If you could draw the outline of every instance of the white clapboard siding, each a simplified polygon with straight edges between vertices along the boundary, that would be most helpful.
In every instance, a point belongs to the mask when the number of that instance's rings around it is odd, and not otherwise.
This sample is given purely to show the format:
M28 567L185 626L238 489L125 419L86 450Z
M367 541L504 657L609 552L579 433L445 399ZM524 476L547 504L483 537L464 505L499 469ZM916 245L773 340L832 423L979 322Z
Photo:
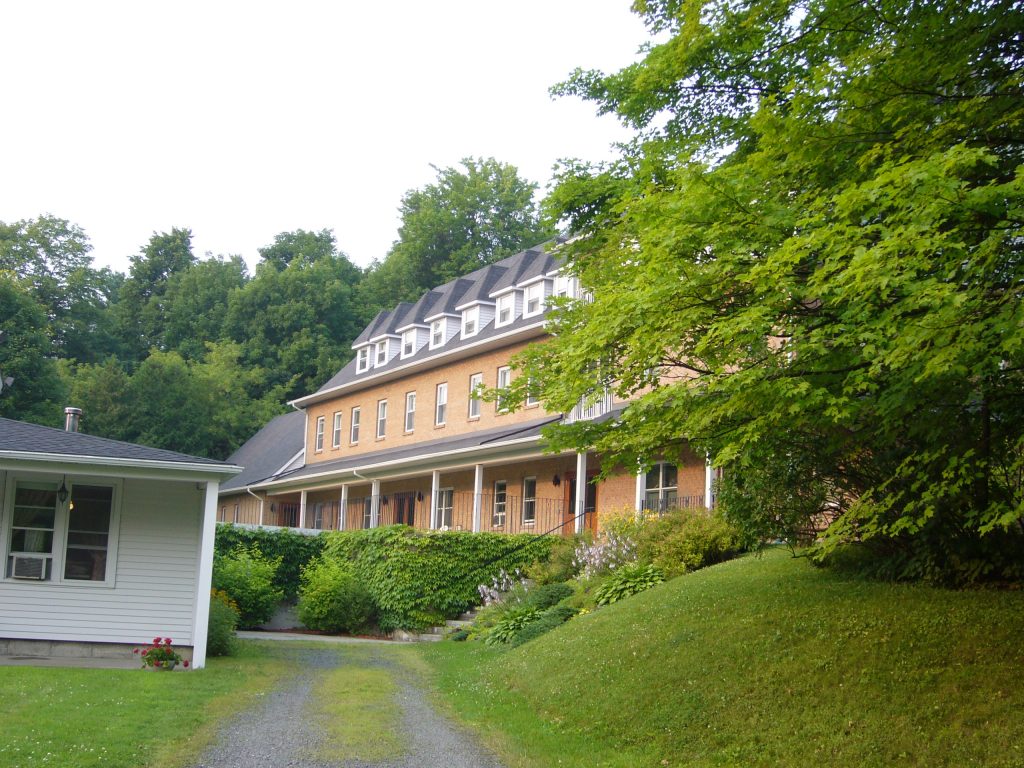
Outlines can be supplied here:
M77 583L73 585L0 580L0 638L39 639L93 642L147 643L157 636L173 638L175 644L190 645L192 641L203 495L194 482L125 480L117 545L115 586L111 587Z

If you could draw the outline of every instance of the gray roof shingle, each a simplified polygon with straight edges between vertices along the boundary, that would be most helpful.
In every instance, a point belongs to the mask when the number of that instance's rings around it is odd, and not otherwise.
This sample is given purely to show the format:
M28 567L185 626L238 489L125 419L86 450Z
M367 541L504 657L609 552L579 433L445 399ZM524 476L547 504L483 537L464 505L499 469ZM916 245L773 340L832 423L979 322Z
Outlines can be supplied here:
M245 488L257 481L276 473L301 451L304 446L305 413L294 410L274 418L229 457L229 461L244 468L242 472L221 485L221 492Z

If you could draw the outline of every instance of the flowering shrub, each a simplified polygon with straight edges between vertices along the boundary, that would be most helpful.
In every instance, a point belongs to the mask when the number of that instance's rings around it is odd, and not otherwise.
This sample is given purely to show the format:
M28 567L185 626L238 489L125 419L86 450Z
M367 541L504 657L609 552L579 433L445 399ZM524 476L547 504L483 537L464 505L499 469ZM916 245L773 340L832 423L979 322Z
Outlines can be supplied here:
M180 654L172 648L172 638L165 638L155 637L151 646L143 649L135 648L132 653L141 656L142 666L147 667L161 668L173 670L180 662L186 670L189 666L189 660L183 660Z
M503 567L491 580L490 584L481 584L477 586L477 591L480 596L483 606L489 606L501 602L506 594L512 591L515 587L525 585L526 580L518 567L510 575Z
M636 545L632 536L627 533L614 530L602 531L595 543L580 542L575 550L573 563L583 577L587 578L606 573L636 560Z

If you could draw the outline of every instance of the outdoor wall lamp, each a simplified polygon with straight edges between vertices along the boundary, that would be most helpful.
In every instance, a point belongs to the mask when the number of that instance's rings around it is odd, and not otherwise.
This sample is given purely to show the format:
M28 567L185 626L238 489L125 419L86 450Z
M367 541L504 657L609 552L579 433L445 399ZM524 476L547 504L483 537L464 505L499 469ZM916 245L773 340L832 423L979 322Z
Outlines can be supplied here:
M416 495L416 500L421 503L424 499L423 493L418 491Z
M561 480L560 476L557 474L555 474L552 479L552 484L556 487L560 486Z
M58 500L63 504L67 499L69 495L68 489L66 487L65 481L66 475L65 478L62 478L62 482L60 487L57 492Z

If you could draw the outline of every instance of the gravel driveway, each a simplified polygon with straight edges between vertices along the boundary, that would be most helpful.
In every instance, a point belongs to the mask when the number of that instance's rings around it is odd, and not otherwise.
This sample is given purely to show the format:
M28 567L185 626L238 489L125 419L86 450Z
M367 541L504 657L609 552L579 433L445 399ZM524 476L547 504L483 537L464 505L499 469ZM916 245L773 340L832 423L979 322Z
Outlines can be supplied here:
M421 687L408 670L388 658L388 648L384 646L368 661L359 662L345 657L339 648L294 648L282 642L281 653L300 667L302 671L265 695L261 704L227 723L214 746L205 753L194 768L250 768L254 766L306 768L504 768L500 762L476 743L469 734L438 713L430 703ZM392 673L398 689L397 701L403 738L410 752L401 758L375 762L348 760L340 754L335 762L325 763L311 756L326 738L313 719L308 716L307 706L316 681L326 671L357 663L367 663L375 667L383 667Z

